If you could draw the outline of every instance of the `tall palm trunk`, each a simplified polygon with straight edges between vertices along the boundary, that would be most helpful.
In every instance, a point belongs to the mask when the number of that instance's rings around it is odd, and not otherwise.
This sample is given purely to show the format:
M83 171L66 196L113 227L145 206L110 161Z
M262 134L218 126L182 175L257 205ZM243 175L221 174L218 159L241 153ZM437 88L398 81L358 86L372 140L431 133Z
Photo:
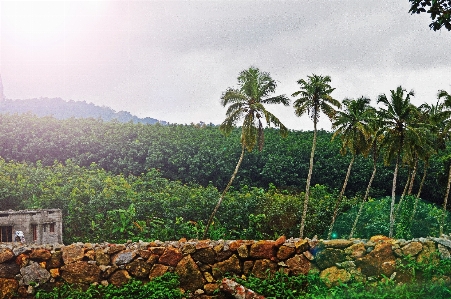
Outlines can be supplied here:
M423 174L422 179L420 183L419 189L415 199L414 207L412 213L410 220L411 226L413 225L413 221L417 208L419 199L421 194L422 188L424 184L427 172L428 164L429 164L427 159L425 162Z
M450 166L448 180L446 192L444 199L443 207L443 211L440 224L440 228L439 237L441 237L443 233L443 229L446 216L446 210L448 198L450 190L451 182L451 164Z
M334 225L337 215L340 204L344 195L345 190L348 182L352 166L355 159L355 155L353 153L346 175L345 180L342 187L341 191L335 205L334 212L332 217L332 221L329 230L328 235L328 239L332 238L331 237Z
M217 211L218 210L225 195L232 184L232 183L235 178L241 164L242 163L245 151L245 145L243 142L242 147L242 149L240 157L230 180L223 192L210 217L207 223L202 239L206 239L207 234L210 226Z
M350 233L349 238L350 239L352 238L359 219L362 213L363 208L364 204L368 198L369 196L369 192L371 188L372 183L375 177L377 169L377 165L375 161L374 160L373 171L371 177L367 186L366 192L364 197L360 205L360 207L355 220L353 224L353 226Z
M411 172L409 171L406 183L404 187L403 192L401 196L398 204L396 208L395 216L397 215L399 211L401 206L406 193L407 193L408 187L412 178L411 176Z
M390 210L390 219L389 234L389 238L392 238L393 236L393 230L395 219L394 206L395 208L395 199L396 183L398 170L399 164L399 160L400 154L399 151L397 156L396 163L396 164L394 172L392 188L392 196Z
M305 195L303 210L303 211L300 228L300 238L302 239L303 237L307 212L309 199L309 192L312 173L314 158L315 151L316 147L317 131L317 122L315 118L314 123L314 131L312 148L310 158L309 170L307 179Z
M416 156L415 159L413 170L411 177L411 178L409 186L408 193L406 194L411 195L412 193L413 187L417 171L418 165L418 156Z

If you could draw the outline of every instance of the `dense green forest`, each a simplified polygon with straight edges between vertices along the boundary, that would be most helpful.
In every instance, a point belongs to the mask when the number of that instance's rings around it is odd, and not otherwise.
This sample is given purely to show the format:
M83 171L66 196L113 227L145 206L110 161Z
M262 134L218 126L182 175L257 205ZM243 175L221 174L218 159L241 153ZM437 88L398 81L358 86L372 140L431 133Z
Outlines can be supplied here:
M222 135L218 127L201 125L149 125L101 121L97 119L74 119L60 120L50 117L42 118L30 115L0 115L0 204L2 209L49 208L62 208L64 216L64 242L83 241L103 241L106 235L109 241L123 241L129 239L156 239L199 238L210 213L235 166L240 150L240 130L235 128L228 138ZM270 238L283 234L296 237L301 217L303 195L313 132L291 131L286 138L281 138L276 129L265 129L265 146L262 151L255 150L246 154L233 188L226 197L209 234L209 238ZM350 156L340 154L340 139L331 140L332 132L319 131L306 231L306 236L323 235L330 222L337 193L343 182ZM344 199L339 210L351 217L371 174L372 162L370 158L357 157ZM444 160L449 153L445 151L431 159L430 167L422 196L424 200L441 204L447 179ZM388 224L388 214L381 211L389 205L388 201L373 200L367 205L369 214L363 216L362 225L356 236L366 237L375 233L384 233ZM384 166L381 161L371 194L372 198L383 198L390 194L394 166ZM437 234L437 223L438 208L431 209L422 201L416 217L420 221L428 221L430 225L408 235ZM339 220L336 225L339 236L346 237L350 226ZM402 186L407 178L407 168L401 168L399 181ZM413 199L405 199L406 211L411 211ZM372 224L368 222L371 215L380 220ZM397 230L404 234L404 227ZM418 189L419 179L414 184Z
M96 119L74 119L60 120L50 117L37 117L29 114L21 115L7 115L0 115L0 156L9 161L40 163L45 166L53 165L55 161L64 162L69 159L75 164L81 166L90 166L93 162L110 173L138 176L154 168L159 170L163 178L184 183L197 183L203 186L211 184L219 189L223 188L229 179L240 153L240 129L235 129L230 137L224 137L216 126L185 125L149 125L113 122L106 122ZM286 138L280 137L276 129L265 129L265 146L261 152L256 150L246 154L235 183L235 187L246 185L255 187L268 188L269 184L274 184L277 188L298 191L303 191L308 170L308 164L313 132L291 131ZM351 156L340 154L341 143L338 138L332 140L332 133L319 130L317 151L315 161L312 184L322 184L333 190L341 188ZM431 159L422 198L440 204L443 200L447 176L447 165L442 161L450 152L444 151ZM359 156L354 164L346 193L349 197L363 192L371 175L372 167L372 159ZM376 197L390 195L393 167L384 165L381 158L378 167L378 172L371 191L371 196ZM399 181L401 186L407 178L407 168L401 168ZM420 166L415 186L417 189L422 171Z

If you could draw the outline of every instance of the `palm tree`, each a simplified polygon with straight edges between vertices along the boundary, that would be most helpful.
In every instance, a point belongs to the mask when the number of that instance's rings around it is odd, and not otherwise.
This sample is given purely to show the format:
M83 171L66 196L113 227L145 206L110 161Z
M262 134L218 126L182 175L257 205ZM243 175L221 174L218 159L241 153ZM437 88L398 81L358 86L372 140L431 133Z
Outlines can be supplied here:
M250 153L258 142L259 150L262 150L264 139L264 130L262 120L264 119L268 127L272 124L279 128L279 131L282 136L287 136L288 130L277 118L265 108L264 104L282 104L286 106L290 104L289 98L284 95L275 96L271 96L275 91L277 85L275 80L271 78L269 73L265 72L261 72L258 68L251 67L241 72L238 77L238 82L239 88L229 88L221 95L221 103L224 107L229 105L226 114L226 118L220 126L220 129L224 135L228 136L239 121L243 118L241 137L242 148L240 157L230 180L220 197L208 221L203 235L203 239L207 237L208 230L217 211L224 197L235 178L244 156L246 148Z
M372 160L373 160L373 170L369 181L366 190L364 197L360 205L359 210L354 221L353 226L350 233L349 238L350 239L352 238L356 228L359 219L362 213L364 205L368 198L371 187L377 171L377 162L382 145L383 137L381 123L380 119L377 116L376 110L372 108L371 113L373 114L370 118L369 124L371 129L371 134L369 142Z
M443 211L440 223L440 228L439 237L442 236L443 232L443 228L445 219L447 203L450 191L451 183L451 164L450 167L448 176L448 180L445 194L443 206ZM450 94L444 90L439 90L438 94L437 95L439 99L444 98L444 107L448 108L449 110L451 107L451 94ZM450 135L449 137L451 126L449 116L446 120L445 127L443 131L443 140L448 139L449 139Z
M367 155L369 148L369 141L371 133L371 129L369 123L371 112L370 99L361 97L357 100L351 99L347 99L343 100L344 111L339 111L332 125L332 129L336 130L332 137L333 140L338 135L340 135L342 142L341 152L344 156L348 150L351 152L352 156L341 191L335 205L331 223L328 234L328 239L330 239L340 204L344 194L349 178L352 166L356 156L362 154Z
M387 108L381 108L379 112L384 130L384 136L383 145L386 149L384 160L386 164L395 159L395 166L392 185L392 195L390 211L390 220L389 237L393 237L393 230L395 218L394 210L395 206L396 183L399 165L402 154L405 149L407 141L412 140L416 140L421 137L417 135L417 131L411 124L416 110L415 106L410 103L410 98L415 95L413 91L408 92L400 86L395 90L391 90L391 96L389 100L384 93L380 95L377 102L384 104Z
M292 94L293 98L299 96L294 103L295 114L300 117L307 112L313 121L314 127L314 132L310 159L309 170L306 185L305 197L302 218L300 228L300 238L303 238L304 229L308 206L310 185L312 173L317 134L317 125L321 112L325 113L331 121L336 113L334 107L340 108L341 104L330 95L335 89L330 86L331 78L328 76L324 76L312 74L312 76L307 76L307 81L303 79L298 80L297 82L300 86L300 90Z

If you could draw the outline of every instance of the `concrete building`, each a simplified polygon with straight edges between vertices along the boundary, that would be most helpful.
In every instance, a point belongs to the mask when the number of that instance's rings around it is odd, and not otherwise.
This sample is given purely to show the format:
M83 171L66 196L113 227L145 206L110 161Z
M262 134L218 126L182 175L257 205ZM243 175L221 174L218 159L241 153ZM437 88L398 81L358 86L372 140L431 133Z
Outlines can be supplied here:
M15 211L11 210L5 211L0 211L0 242L14 242L16 233L16 231L21 231L24 233L26 244L62 244L62 213L60 209L44 209L42 210L25 210Z

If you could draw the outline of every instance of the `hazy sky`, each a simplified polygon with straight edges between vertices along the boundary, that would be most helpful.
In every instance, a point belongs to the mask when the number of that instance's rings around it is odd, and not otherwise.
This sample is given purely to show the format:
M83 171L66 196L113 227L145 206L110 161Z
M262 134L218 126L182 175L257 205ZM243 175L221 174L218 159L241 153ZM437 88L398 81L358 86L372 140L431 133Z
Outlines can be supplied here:
M337 89L332 94L337 100L369 96L375 105L377 96L401 85L406 89L415 91L414 104L435 103L438 88L451 92L451 33L444 29L440 32L431 31L428 26L430 20L428 15L409 15L409 0L359 0L235 1L216 0L206 1L2 1L0 3L0 68L6 99L21 99L47 97L60 97L66 100L84 101L111 107L117 111L124 110L141 117L151 117L175 123L203 122L218 124L224 119L226 109L220 105L220 95L229 87L236 87L238 73L253 65L269 73L279 82L275 93L290 95L299 89L296 81L313 73L332 76L331 85ZM268 106L291 130L311 130L313 126L310 118L297 118L292 107L280 108ZM330 130L330 125L323 115L321 126Z

